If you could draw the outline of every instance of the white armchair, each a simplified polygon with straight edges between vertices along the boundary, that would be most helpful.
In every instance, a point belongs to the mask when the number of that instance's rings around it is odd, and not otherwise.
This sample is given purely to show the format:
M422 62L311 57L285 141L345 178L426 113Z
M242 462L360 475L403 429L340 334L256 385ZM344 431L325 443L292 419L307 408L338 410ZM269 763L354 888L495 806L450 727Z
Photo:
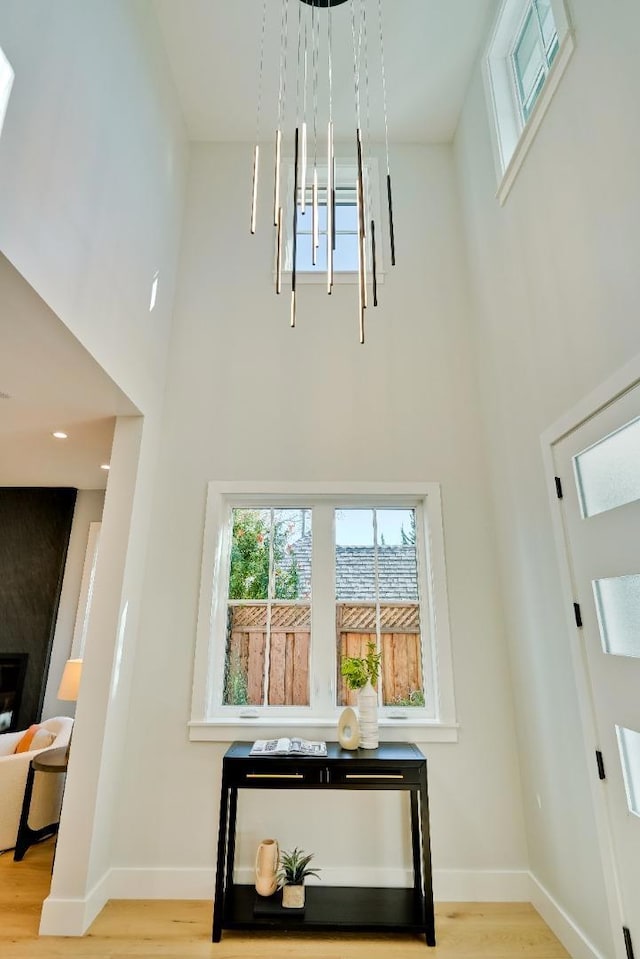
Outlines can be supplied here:
M29 765L32 759L44 749L37 749L17 754L13 752L25 731L0 734L0 851L15 847ZM64 776L36 772L28 822L30 828L36 830L58 821L62 799ZM49 730L55 737L46 749L68 746L74 721L68 717L56 717L41 723L41 728Z

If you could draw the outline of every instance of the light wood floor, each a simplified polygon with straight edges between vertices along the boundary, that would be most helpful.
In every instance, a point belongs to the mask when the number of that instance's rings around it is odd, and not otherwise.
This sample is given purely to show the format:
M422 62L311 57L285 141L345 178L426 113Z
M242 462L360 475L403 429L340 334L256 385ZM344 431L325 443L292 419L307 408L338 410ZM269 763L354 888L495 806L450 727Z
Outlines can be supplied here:
M406 935L378 937L360 935L299 937L224 932L221 944L211 944L211 903L198 901L110 901L84 938L38 938L40 907L49 890L52 848L52 841L31 848L21 863L14 863L12 852L0 857L0 956L4 959L146 959L295 959L466 959L567 959L568 954L529 904L439 904L436 908L437 948L428 950L423 939Z

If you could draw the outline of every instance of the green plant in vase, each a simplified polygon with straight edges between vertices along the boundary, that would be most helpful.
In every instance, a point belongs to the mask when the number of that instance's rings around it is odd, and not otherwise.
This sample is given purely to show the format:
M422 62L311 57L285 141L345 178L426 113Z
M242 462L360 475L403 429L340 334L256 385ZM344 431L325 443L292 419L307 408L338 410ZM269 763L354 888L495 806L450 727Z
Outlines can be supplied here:
M318 876L319 869L309 868L309 864L315 854L307 854L302 850L296 847L291 851L282 851L280 858L280 867L278 871L278 885L283 889L283 906L287 908L303 908L305 899L304 880L310 876Z
M376 643L372 640L367 643L367 651L364 657L343 657L341 663L341 672L349 689L358 691L358 707L360 731L360 747L364 749L376 749L378 744L377 694L374 687L378 680L383 655L377 651Z
M367 646L367 654L363 657L343 657L341 663L341 672L349 689L358 690L363 688L369 681L373 687L377 682L381 667L382 653L377 652L375 641L368 641Z

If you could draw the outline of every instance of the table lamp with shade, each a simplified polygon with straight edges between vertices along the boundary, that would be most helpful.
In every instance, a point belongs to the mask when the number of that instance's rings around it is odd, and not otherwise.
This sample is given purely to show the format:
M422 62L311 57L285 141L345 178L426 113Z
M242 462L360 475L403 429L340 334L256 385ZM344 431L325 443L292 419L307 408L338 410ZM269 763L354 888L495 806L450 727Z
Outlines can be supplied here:
M58 700L73 702L77 702L81 679L83 662L83 659L70 659L66 662L57 695ZM71 736L67 748L67 759L69 755Z

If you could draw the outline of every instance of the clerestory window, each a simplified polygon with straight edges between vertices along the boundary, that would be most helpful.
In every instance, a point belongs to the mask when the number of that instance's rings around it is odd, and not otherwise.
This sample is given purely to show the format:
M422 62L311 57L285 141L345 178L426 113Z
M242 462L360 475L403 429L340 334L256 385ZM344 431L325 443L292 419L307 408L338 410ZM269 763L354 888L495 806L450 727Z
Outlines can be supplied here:
M501 203L505 200L570 59L574 46L564 0L502 0L489 43L485 64L485 75L487 98L490 113L498 183L498 197Z

